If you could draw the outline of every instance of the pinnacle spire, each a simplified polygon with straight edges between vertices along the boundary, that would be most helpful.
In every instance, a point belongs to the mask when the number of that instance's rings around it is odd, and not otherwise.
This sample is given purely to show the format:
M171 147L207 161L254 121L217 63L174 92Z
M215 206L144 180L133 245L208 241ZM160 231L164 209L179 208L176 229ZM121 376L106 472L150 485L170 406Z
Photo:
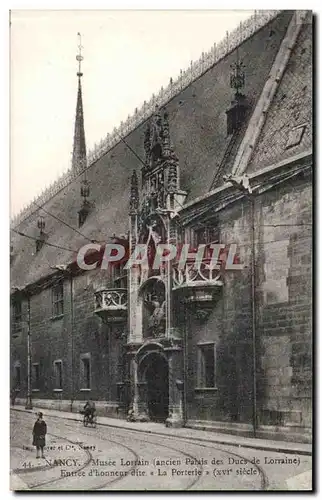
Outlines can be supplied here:
M82 94L81 77L84 75L81 71L81 62L83 59L81 52L82 47L81 42L81 36L78 32L79 42L79 52L76 57L76 59L78 62L78 70L77 74L78 80L78 89L75 120L74 137L72 164L73 169L79 168L82 164L86 165L86 147L84 125L83 105L82 98Z

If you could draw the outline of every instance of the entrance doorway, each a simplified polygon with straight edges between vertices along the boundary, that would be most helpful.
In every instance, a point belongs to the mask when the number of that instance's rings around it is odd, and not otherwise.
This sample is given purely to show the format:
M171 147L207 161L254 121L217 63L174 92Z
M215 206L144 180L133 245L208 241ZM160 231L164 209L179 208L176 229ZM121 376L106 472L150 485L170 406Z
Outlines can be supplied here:
M165 421L168 416L169 396L169 383L168 362L164 356L158 353L150 353L142 361L143 365L142 368L144 371L144 376L146 383L146 389L147 403L150 420L161 422Z

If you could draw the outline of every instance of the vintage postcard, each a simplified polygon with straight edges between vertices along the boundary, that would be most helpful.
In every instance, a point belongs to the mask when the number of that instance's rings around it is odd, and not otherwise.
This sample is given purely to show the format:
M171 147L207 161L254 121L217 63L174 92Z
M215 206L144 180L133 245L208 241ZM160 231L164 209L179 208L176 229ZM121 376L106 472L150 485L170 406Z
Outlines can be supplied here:
M10 13L11 162L10 285L10 484L13 491L297 491L312 490L312 105L312 12L291 10L226 11L206 10L74 10L15 10Z

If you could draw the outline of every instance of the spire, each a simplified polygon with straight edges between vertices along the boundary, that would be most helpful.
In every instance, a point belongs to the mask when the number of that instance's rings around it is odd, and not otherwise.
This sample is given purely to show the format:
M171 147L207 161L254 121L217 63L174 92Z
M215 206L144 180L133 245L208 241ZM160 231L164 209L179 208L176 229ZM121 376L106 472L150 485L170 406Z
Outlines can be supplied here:
M74 140L72 162L72 168L75 169L79 168L83 163L85 167L86 159L86 145L85 141L84 120L83 112L82 93L81 78L83 74L81 71L81 61L83 60L83 56L81 54L81 49L83 48L81 44L81 36L78 32L79 42L79 52L76 57L76 59L78 62L78 70L77 74L78 80L78 91L77 100L75 121L74 136Z

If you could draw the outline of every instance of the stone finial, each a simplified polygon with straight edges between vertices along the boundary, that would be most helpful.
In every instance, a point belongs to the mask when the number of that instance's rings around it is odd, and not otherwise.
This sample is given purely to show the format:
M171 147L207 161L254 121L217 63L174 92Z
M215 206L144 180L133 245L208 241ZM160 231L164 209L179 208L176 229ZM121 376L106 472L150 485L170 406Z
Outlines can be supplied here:
M241 95L241 90L245 85L245 70L244 72L245 67L242 61L239 61L237 57L237 61L230 66L232 71L231 70L230 81L230 85L235 91L235 96L237 96Z
M39 228L41 236L44 232L45 226L45 221L43 216L39 216L37 223L37 227Z

